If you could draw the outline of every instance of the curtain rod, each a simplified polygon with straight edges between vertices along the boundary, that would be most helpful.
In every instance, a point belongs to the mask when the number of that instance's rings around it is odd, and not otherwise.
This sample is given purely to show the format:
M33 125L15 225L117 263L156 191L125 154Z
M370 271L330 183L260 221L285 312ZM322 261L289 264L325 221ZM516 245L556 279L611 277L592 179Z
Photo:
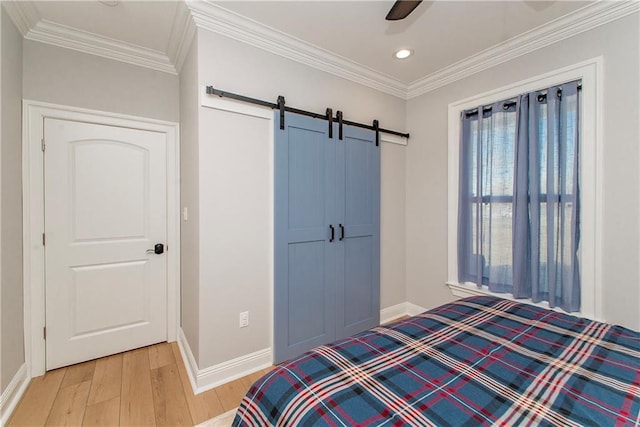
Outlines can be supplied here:
M206 86L206 93L210 95L215 95L220 97L224 97L265 107L280 110L280 128L284 130L284 113L285 111L315 118L328 120L331 125L336 120L339 124L339 139L342 139L342 126L343 124L370 130L376 131L376 145L379 145L379 133L381 132L406 138L410 138L410 134L387 129L379 127L378 120L374 120L372 125L364 124L343 119L343 115L342 111L337 111L334 118L332 108L327 108L326 114L315 113L286 106L284 97L279 95L277 103L273 103L217 89L212 86ZM332 125L329 129L330 138L332 136Z
M465 117L468 118L474 116L478 114L478 107L465 113ZM503 109L506 110L510 107L518 104L514 101L506 101L503 105ZM546 100L547 94L541 94L537 96L538 102L542 102ZM486 112L492 111L492 106L483 107L483 113ZM562 93L562 89L558 89L557 95L560 97ZM580 91L583 89L581 84L577 86L577 90Z

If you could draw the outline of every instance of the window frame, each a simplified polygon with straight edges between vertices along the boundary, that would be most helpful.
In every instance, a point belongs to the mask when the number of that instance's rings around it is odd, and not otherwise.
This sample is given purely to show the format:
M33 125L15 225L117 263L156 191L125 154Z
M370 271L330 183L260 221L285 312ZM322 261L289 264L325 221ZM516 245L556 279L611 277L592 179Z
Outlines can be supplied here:
M571 314L597 320L605 320L602 315L601 276L602 255L601 251L602 187L602 104L603 95L602 56L588 60L448 104L448 258L447 285L455 297L463 297L478 295L493 295L504 298L514 299L511 294L499 294L491 292L484 286L478 288L474 282L458 283L457 242L459 174L460 116L462 111L517 96L523 93L539 90L576 80L582 80L580 133L581 137L580 157L581 237L579 252L580 271L582 287L581 292L581 312ZM530 300L518 299L518 301L549 308L548 302L534 303ZM553 310L563 311L557 307Z

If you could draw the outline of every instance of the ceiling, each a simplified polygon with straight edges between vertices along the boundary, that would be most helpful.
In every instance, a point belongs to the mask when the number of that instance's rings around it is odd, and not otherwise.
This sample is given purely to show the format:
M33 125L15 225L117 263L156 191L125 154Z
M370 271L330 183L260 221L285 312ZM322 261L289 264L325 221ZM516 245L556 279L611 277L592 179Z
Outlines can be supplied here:
M394 1L317 1L313 2L297 1L235 1L217 2L223 7L361 64L408 84L424 76L531 29L585 6L589 2L575 1L425 1L405 20L391 22L384 19ZM393 53L400 48L412 48L415 54L408 59L400 60L393 58Z
M2 2L25 38L40 41L174 73L179 71L194 28L192 20L197 26L223 34L398 96L411 96L411 86L437 74L454 74L472 66L477 68L497 53L509 51L517 40L528 49L546 34L541 28L556 32L567 23L581 31L591 27L594 17L609 15L614 7L628 14L633 7L603 6L621 2L513 0L506 1L454 0L424 1L406 20L393 22L383 20L394 0L328 1L187 1L188 9L182 1L141 1L119 0L115 6L107 5L114 0L52 1L27 1ZM393 52L402 47L414 49L414 55L405 60L394 59ZM607 18L599 18L600 23L608 23ZM305 62L310 55L315 59Z
M166 52L178 3L174 1L155 1L151 2L137 1L119 1L116 6L111 6L97 1L43 1L33 2L41 19L53 22L102 36L162 52Z

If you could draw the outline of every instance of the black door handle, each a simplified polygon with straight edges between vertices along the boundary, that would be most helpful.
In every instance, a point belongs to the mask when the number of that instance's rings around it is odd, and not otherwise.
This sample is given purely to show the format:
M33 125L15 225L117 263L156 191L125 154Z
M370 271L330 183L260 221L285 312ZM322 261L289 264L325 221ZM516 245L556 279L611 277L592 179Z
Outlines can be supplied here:
M341 237L338 239L341 241L344 239L345 235L345 229L343 225L341 224L339 224L339 226L341 230Z
M162 243L158 243L156 244L155 244L153 249L149 249L145 252L148 254L156 254L158 255L164 253L164 246Z
M333 226L331 225L329 225L330 230L331 234L329 241L329 242L333 242L334 240L335 234L335 230Z

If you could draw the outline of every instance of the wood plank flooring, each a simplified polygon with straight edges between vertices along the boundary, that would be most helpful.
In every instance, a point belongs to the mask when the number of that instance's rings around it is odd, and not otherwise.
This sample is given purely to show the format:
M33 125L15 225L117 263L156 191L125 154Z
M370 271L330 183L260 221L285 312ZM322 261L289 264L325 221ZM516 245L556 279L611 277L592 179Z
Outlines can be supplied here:
M11 426L193 426L223 413L236 407L253 382L273 368L268 368L197 395L193 394L189 380L176 343L163 343L51 371L42 376L33 379L8 423Z

